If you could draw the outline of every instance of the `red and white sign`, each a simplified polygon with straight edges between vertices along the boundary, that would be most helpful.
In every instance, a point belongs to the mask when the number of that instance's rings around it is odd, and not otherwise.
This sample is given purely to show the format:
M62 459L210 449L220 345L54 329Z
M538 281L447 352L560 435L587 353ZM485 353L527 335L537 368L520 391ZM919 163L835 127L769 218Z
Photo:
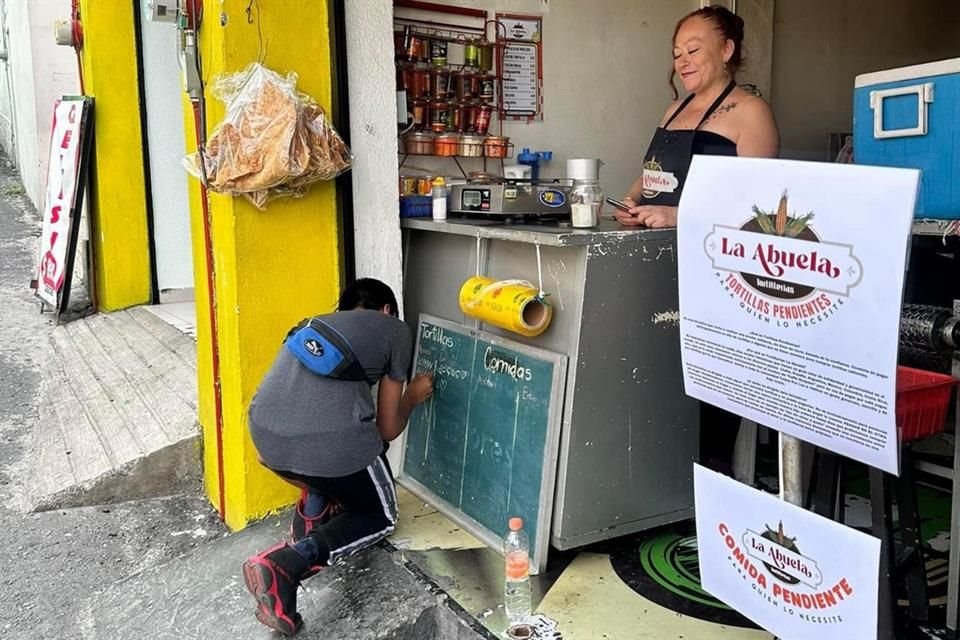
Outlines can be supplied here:
M84 99L64 99L57 101L54 112L47 182L43 214L37 296L50 306L57 308L64 282L71 225L71 213L75 206L81 151L81 130L83 119Z
M878 582L881 543L879 539L812 513L697 465L694 471L697 539L701 582L704 589L778 637L786 640L816 638L820 640L867 640L877 636Z
M920 173L914 170L761 159L696 156L680 202L678 236L681 350L687 394L818 446L895 474L899 472L899 444L895 421L896 375L900 313L906 257Z

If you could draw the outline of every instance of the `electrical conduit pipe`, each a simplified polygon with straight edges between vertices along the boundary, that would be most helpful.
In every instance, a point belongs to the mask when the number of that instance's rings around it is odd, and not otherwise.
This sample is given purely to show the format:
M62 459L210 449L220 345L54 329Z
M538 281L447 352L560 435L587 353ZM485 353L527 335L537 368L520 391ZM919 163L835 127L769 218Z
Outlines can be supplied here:
M212 368L215 420L217 474L218 482L218 509L221 520L226 521L225 482L223 446L223 412L220 367L219 340L216 298L216 278L206 174L203 154L205 139L203 124L204 97L201 83L199 87L187 87L192 107L202 176L200 188L208 296L208 312L210 321ZM187 28L185 32L185 54L186 64L195 64L198 78L200 77L198 50L198 33L202 15L202 0L186 0L185 9ZM185 70L188 78L190 73Z

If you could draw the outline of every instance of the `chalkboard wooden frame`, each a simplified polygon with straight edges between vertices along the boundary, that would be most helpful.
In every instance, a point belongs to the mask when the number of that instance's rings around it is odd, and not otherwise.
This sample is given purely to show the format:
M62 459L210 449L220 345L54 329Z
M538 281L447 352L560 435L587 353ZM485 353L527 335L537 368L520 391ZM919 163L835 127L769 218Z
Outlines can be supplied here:
M568 356L510 341L502 337L426 314L420 314L417 327L414 372L420 357L420 338L423 334L423 323L428 323L464 336L485 341L493 345L507 348L551 364L553 369L544 447L544 462L539 493L537 526L535 532L525 527L531 543L530 572L534 576L546 569L552 522L556 477L557 471ZM503 522L503 531L494 531L465 513L439 496L407 473L404 466L406 458L406 445L401 449L398 482L415 495L429 504L496 552L502 554L502 543L507 523Z

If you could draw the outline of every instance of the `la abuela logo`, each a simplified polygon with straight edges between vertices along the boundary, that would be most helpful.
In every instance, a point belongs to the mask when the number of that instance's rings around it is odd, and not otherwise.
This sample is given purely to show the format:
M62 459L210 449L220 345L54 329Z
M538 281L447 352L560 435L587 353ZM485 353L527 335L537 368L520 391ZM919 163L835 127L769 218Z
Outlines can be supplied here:
M788 193L784 192L775 211L766 211L754 204L752 217L738 227L715 225L704 241L704 248L724 288L743 310L765 322L785 326L811 326L823 321L843 305L850 292L862 280L863 270L850 245L822 241L812 224L814 212L788 214Z
M806 621L821 624L830 624L842 621L842 615L837 611L843 602L856 596L855 589L845 576L824 585L824 576L815 559L802 554L797 544L797 537L788 536L781 520L776 530L766 525L763 534L746 528L739 538L727 523L719 522L717 532L722 539L730 562L743 579L750 582L755 593L775 606L782 606L785 613L797 616Z

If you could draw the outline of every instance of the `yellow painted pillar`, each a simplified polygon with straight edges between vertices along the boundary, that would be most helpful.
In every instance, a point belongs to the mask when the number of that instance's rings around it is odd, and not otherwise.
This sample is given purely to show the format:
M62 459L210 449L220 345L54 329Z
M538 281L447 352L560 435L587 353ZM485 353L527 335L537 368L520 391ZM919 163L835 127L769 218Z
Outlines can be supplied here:
M316 183L304 198L274 200L261 212L240 197L209 193L209 202L215 274L217 337L211 335L203 221L198 180L191 178L191 214L198 328L198 372L206 493L215 507L224 507L226 524L236 531L255 519L292 503L298 492L260 465L248 431L247 410L257 387L272 362L288 329L305 316L333 310L341 288L341 237L337 211L335 186L331 183ZM264 65L282 74L297 72L299 90L313 97L329 114L332 102L333 84L327 0L273 0L250 4L248 0L205 0L199 43L203 62L208 136L224 116L224 106L211 93L211 80L221 73L240 71L264 53ZM222 425L218 439L212 359L214 341L218 349L222 403ZM187 129L191 147L195 148L193 117L187 108Z
M82 63L85 94L94 98L95 144L92 188L89 196L93 226L92 240L97 301L100 310L109 311L151 302L151 271L145 178L142 143L133 3L81 0L81 19L84 31Z

